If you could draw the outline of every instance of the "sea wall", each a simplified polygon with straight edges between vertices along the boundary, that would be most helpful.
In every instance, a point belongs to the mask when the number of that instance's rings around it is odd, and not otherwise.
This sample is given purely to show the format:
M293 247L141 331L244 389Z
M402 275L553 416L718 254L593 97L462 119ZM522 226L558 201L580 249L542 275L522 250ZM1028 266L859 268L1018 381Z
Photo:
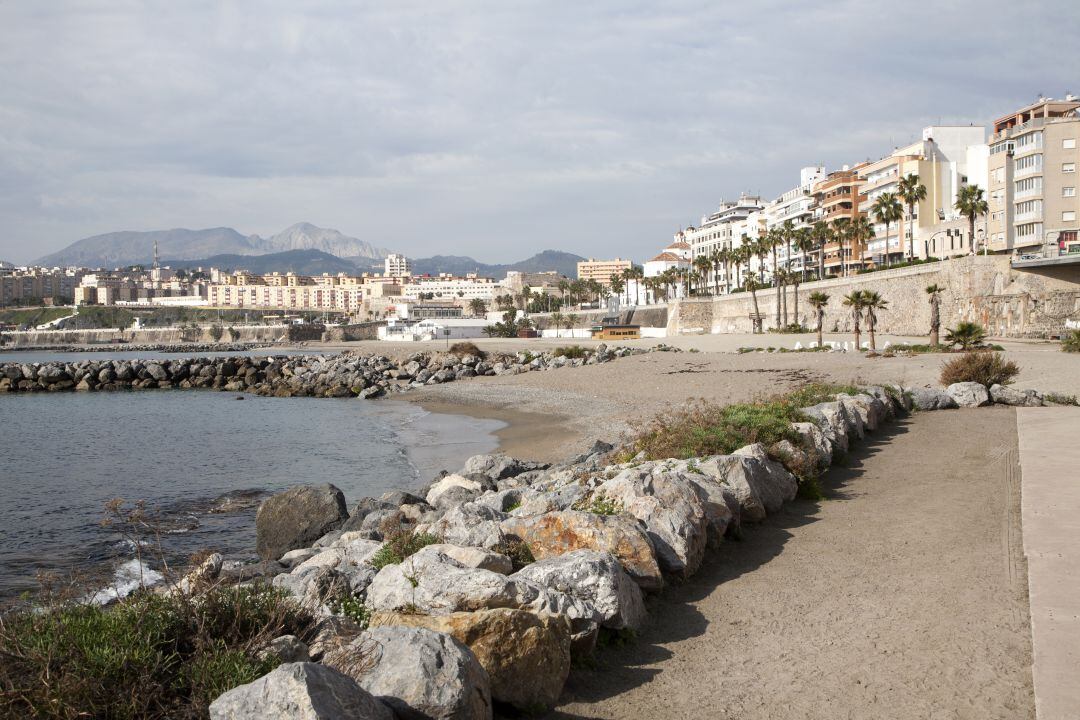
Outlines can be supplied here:
M950 327L961 321L975 321L988 328L992 335L1002 337L1045 337L1063 332L1066 322L1080 320L1080 266L1039 269L1012 269L1009 256L967 256L916 266L802 284L798 288L798 317L795 313L794 290L787 288L789 320L813 328L817 321L807 299L815 290L827 293L831 298L825 312L824 329L831 332L848 332L853 328L849 309L842 305L842 297L855 290L876 290L889 304L888 310L878 313L878 332L901 335L925 335L929 332L930 310L925 288L933 283L946 288L941 297L941 326ZM710 333L752 333L753 298L750 293L737 293L726 297L682 299L672 304L668 320L668 335ZM776 327L776 289L766 289L757 291L758 306L766 329Z
M147 328L139 330L100 329L4 332L3 337L6 345L16 348L65 345L83 345L115 343L119 341L143 345L159 345L192 342L211 342L210 329L207 325L199 333L174 327L162 328ZM290 329L297 326L275 325L232 326L236 333L235 339L226 327L222 340L243 343L270 343L288 339ZM319 332L313 339L318 339L321 334L321 326Z

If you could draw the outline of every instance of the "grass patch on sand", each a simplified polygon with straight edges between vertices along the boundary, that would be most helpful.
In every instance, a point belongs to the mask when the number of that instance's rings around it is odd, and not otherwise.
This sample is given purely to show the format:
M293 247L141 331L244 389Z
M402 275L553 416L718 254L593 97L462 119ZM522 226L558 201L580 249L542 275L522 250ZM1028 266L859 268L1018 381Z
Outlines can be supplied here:
M955 357L944 363L941 370L940 379L941 383L947 386L958 382L975 382L989 387L995 384L1007 385L1020 373L1020 367L1011 361L1006 361L1000 353L988 351L971 351Z

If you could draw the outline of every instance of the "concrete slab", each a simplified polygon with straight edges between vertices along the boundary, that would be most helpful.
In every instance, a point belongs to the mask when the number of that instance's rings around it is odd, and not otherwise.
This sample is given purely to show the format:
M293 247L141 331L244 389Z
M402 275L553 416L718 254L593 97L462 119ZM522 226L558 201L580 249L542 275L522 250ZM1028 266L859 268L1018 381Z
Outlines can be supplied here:
M1021 474L1023 545L1027 559L1033 648L1033 677L1037 719L1042 720L1065 720L1080 717L1080 441L1080 408L1021 408L1016 410Z

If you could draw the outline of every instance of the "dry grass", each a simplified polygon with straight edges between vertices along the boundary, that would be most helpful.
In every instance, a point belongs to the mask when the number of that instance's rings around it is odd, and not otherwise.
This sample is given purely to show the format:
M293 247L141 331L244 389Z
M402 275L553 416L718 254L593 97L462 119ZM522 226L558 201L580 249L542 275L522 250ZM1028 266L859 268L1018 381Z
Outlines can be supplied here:
M944 363L941 370L940 381L946 386L961 382L977 382L988 387L994 384L1006 385L1010 383L1021 370L1014 362L1005 360L1002 354L988 351L971 351L958 356Z

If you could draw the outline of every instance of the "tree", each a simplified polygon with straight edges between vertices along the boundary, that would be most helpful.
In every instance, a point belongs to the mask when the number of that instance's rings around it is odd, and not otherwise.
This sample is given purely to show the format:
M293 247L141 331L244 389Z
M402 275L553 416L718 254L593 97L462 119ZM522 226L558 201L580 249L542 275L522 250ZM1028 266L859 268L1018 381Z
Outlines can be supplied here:
M855 338L856 351L859 351L861 347L861 329L860 324L864 307L864 291L860 290L856 290L843 297L843 306L851 308L851 314Z
M751 292L754 310L753 325L755 334L760 332L761 328L761 319L756 292L758 285L756 276L752 271L748 271L744 278L745 287Z
M783 319L781 327L787 327L789 323L788 309L787 304L787 285L789 281L789 272L786 268L774 271L774 280L781 290L782 306L782 315Z
M773 264L772 267L772 279L775 286L776 294L776 308L775 317L777 328L781 327L781 285L779 281L778 272L779 268L777 258L777 248L783 241L783 234L779 229L773 228L767 232L764 241L764 245L771 251ZM761 268L762 276L765 271Z
M735 248L731 251L732 259L736 267L736 281L735 288L743 287L743 271L742 269L744 264L748 265L751 254L751 249L748 237L744 234L742 237L742 244Z
M818 252L818 279L821 280L825 278L825 245L831 240L831 234L829 226L825 221L819 220L810 229L809 236Z
M566 300L566 296L570 289L571 284L569 280L564 277L558 282L557 286L560 292L560 299L564 304Z
M871 209L877 221L885 225L885 256L887 265L891 265L892 261L889 245L889 228L892 223L900 220L903 216L902 205L893 192L883 192L876 198ZM903 248L901 244L901 253Z
M926 288L926 292L929 296L928 300L931 308L930 321L930 329L929 338L931 346L937 346L940 342L940 304L941 300L940 295L946 289L936 284L932 284Z
M961 349L966 350L981 346L984 342L986 337L986 330L981 326L973 322L959 322L956 328L947 330L946 339L946 343L951 346L960 345Z
M975 255L975 221L977 217L988 213L988 204L984 197L983 189L976 185L965 185L960 190L954 208L969 219L969 228L970 254Z
M851 221L848 226L848 237L852 243L852 253L859 243L864 243L875 237L875 231L873 225L865 215L860 215Z
M572 331L574 327L578 324L578 316L572 313L568 314L564 317L564 322L566 329Z
M559 331L565 321L564 315L560 312L553 312L550 317L552 324L556 330L556 337L560 337Z
M811 252L813 252L817 245L812 233L811 227L801 227L795 233L794 243L802 258L801 266L800 281L805 283L807 280L807 261Z
M914 261L914 208L917 203L925 199L927 194L926 187L920 183L920 177L916 174L909 174L899 181L897 195L907 206L907 221L912 237L908 244L908 261Z
M220 341L222 339L224 332L224 328L220 324L214 323L211 327L209 331L210 336L215 343Z
M867 327L870 337L870 352L876 352L876 346L875 333L877 318L877 311L887 309L888 302L882 298L878 292L874 291L863 291L863 298L866 317Z
M846 272L845 243L848 238L851 219L847 217L839 217L832 221L831 228L831 235L830 239L836 241L839 245L839 255L840 261L839 276L845 276Z
M239 340L240 336L240 332L234 327L230 326L228 329L229 336L231 341L235 342Z
M693 259L692 265L696 269L701 280L698 290L698 295L702 294L702 289L707 286L705 279L712 268L713 264L710 256L700 255Z
M781 236L786 246L786 256L785 269L789 271L791 264L791 255L792 243L795 238L795 231L794 222L790 219L784 221L780 229Z
M829 301L830 295L820 291L814 291L809 296L808 301L815 310L817 322L816 326L818 347L823 346L823 324L825 308Z
M469 305L470 311L474 317L478 317L484 314L486 311L487 306L484 300L480 298L474 298L470 300Z

